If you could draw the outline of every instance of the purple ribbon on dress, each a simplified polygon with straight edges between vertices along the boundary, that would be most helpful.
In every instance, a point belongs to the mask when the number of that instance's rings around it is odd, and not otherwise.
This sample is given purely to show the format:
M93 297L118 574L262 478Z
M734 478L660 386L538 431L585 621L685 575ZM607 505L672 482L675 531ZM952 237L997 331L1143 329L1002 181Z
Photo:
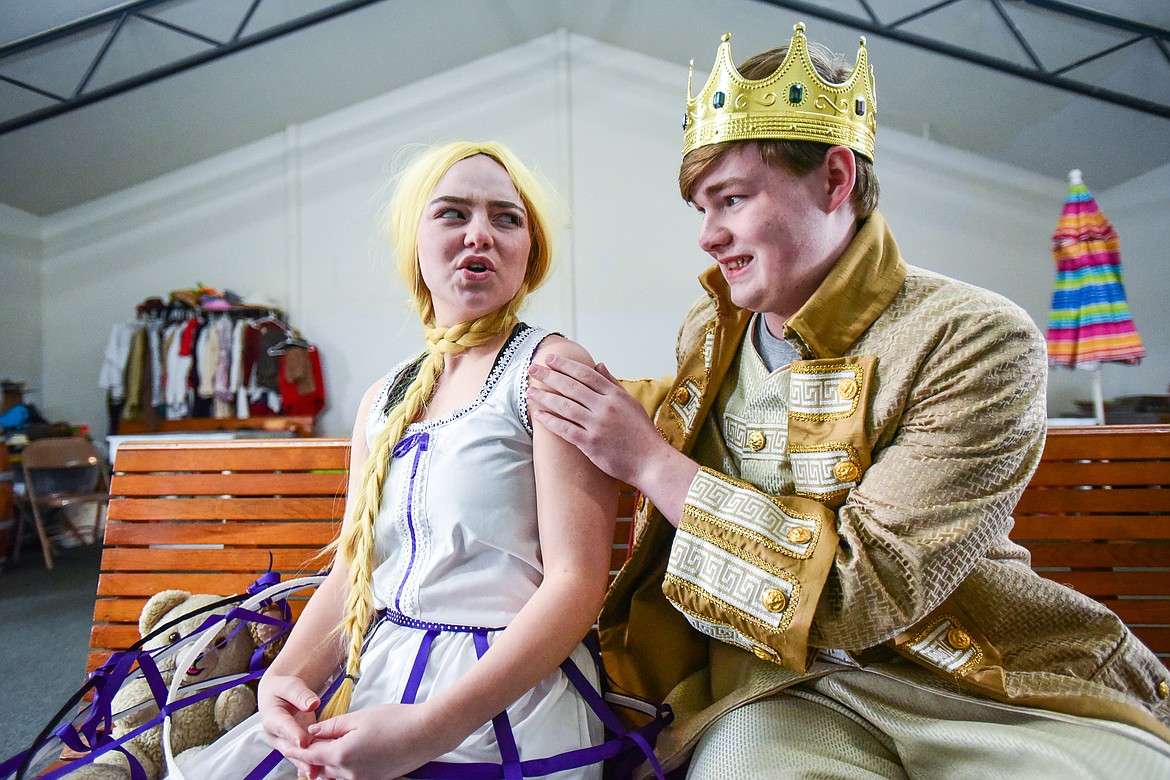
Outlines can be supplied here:
M639 751L650 764L656 778L663 780L664 774L650 744L661 730L672 718L669 708L664 705L651 722L639 729L627 729L572 660L567 658L559 667L585 703L614 736L601 744L569 751L553 756L522 761L506 711L498 714L492 721L501 756L501 762L462 762L432 761L410 772L411 777L430 780L523 780L598 763L618 757L632 749ZM488 633L504 629L434 623L407 617L391 609L384 609L381 616L391 623L424 631L400 703L415 703L435 637L446 631L471 633L477 657L482 658L489 646ZM247 780L257 780L264 775L249 775Z
M493 727L501 757L504 780L523 780L524 774L520 765L519 752L506 710L501 712L492 719ZM489 648L486 631L473 631L473 642L478 658L482 658Z
M398 610L402 609L401 599L407 582L414 566L417 552L417 537L414 524L413 505L413 496L422 455L428 449L430 436L429 432L424 430L405 437L394 447L391 455L395 458L403 458L413 449L415 453L407 491L408 498L406 502L407 524L410 535L410 555L407 567L395 596L395 604Z

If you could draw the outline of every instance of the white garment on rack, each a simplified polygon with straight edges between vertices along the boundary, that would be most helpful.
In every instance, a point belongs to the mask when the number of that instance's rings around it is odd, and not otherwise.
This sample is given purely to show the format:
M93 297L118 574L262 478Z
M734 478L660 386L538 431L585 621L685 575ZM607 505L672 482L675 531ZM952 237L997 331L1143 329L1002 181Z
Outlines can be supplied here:
M188 379L194 356L181 354L183 334L187 326L185 322L168 328L164 339L167 346L165 383L166 411L165 415L167 419L181 419L191 415L191 406Z
M200 398L209 399L214 395L214 375L215 357L218 348L215 342L215 329L206 324L200 330L196 339L195 352L195 358L198 376L198 382L197 393Z
M144 326L141 322L134 321L117 323L112 326L99 375L98 386L108 391L110 400L116 403L122 402L125 398L125 373L129 355L131 342L134 334Z

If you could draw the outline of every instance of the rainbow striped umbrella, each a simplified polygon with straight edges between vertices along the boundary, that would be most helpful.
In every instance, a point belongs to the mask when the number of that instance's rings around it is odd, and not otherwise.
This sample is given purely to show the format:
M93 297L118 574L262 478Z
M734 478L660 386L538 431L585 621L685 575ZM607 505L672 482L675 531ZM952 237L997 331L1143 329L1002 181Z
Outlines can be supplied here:
M1057 268L1057 273L1047 334L1049 363L1054 366L1094 369L1106 362L1137 364L1146 353L1129 311L1122 281L1118 235L1084 184L1079 170L1072 170L1069 179L1070 185L1063 212L1053 236L1052 251Z

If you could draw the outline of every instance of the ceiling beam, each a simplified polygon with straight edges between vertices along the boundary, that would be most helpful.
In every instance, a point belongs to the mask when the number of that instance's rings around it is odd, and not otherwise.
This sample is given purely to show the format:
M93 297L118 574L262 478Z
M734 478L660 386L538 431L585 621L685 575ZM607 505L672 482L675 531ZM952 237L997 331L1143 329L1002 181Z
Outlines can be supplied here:
M197 32L170 22L163 22L149 15L151 8L170 0L136 0L0 47L0 69L8 58L52 45L88 30L109 28L109 33L69 96L59 95L30 83L28 78L20 79L0 74L0 81L51 101L48 105L0 121L0 135L17 130L247 49L279 38L383 0L344 0L246 35L242 33L262 0L253 0L237 24L235 34L227 41L217 42ZM87 89L87 85L108 52L114 46L124 24L132 18L141 19L205 43L209 48L158 67L141 71L96 89ZM204 3L212 3L218 0L198 0Z
M756 0L763 3L801 13L1020 78L1159 117L1170 118L1170 105L1110 88L1068 75L1075 69L1143 41L1151 41L1162 55L1170 78L1170 31L1061 0L983 0L1026 55L1028 62L1015 62L905 29L908 24L937 13L955 4L957 0L941 0L900 19L883 21L874 10L872 0L856 0L862 13L850 14L802 0ZM243 34L262 0L251 0L229 40L220 42L177 24L151 17L150 10L172 0L135 0L0 47L0 71L8 59L54 45L88 30L107 29L109 34L70 93L62 96L36 84L30 76L18 78L0 73L0 81L49 103L0 122L0 136L298 31L382 0L344 0L247 35ZM128 20L133 18L151 22L180 35L200 41L207 49L154 68L143 70L93 90L87 86ZM1027 37L1012 19L1010 7L1030 6L1058 16L1109 31L1127 33L1127 40L1088 52L1078 60L1055 69L1044 67ZM207 4L218 0L195 0Z
M1170 104L1110 89L1098 84L1068 76L1067 71L1147 39L1156 46L1166 60L1168 78L1170 78L1170 31L1134 20L1122 18L1060 0L982 0L990 5L1005 28L1020 44L1032 64L1018 63L904 29L904 25L938 12L953 4L955 0L944 0L894 22L882 22L868 0L857 0L865 15L849 14L800 0L756 0L764 3L867 32L908 45L1045 85L1170 120ZM1134 36L1122 44L1103 47L1066 67L1054 70L1042 66L1027 38L1014 23L1005 6L1032 6L1063 17L1109 30L1125 32Z

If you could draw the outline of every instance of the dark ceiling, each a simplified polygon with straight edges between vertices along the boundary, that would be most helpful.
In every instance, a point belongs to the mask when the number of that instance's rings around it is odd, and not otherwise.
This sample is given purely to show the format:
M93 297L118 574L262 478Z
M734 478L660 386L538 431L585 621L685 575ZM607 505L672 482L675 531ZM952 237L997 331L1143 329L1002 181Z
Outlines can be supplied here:
M859 34L865 34L878 78L883 125L1049 176L1062 178L1071 167L1083 168L1095 189L1110 187L1170 163L1170 2L1114 0L1106 13L1061 0L847 0L808 2L793 0L645 0L582 2L542 0L347 0L142 0L114 4L106 0L0 0L0 201L34 214L48 215L271 135L287 127L560 29L674 62L709 59L722 31L732 30L738 57L787 39L794 20L805 20L810 37L852 57Z

